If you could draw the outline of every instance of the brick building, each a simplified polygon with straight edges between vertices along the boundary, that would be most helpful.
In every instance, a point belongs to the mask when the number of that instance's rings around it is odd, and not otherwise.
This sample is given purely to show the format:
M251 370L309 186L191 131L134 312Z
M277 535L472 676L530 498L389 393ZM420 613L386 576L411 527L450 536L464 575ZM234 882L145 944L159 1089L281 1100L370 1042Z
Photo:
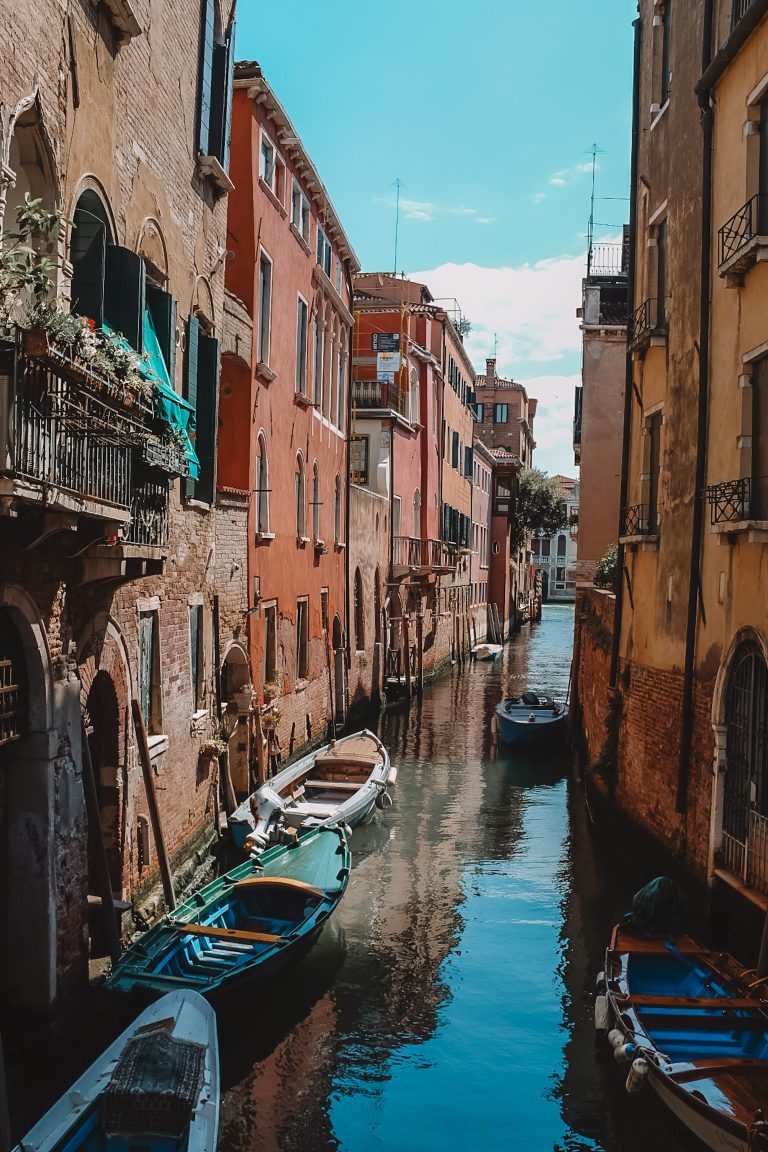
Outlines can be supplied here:
M274 754L288 754L326 733L347 715L347 475L348 369L352 325L351 278L358 264L319 175L257 63L238 63L234 83L232 176L236 187L229 197L227 287L253 326L252 345L223 363L218 473L220 501L240 501L240 553L247 564L247 595L240 603L241 620L246 620L250 678ZM247 764L238 763L235 785L239 792L248 790ZM234 521L234 511L220 525L228 532Z
M150 776L172 869L208 833L216 797L216 776L199 747L211 737L214 687L214 453L219 355L223 321L232 16L229 3L170 0L149 20L145 6L115 1L66 9L52 0L28 6L0 3L0 19L6 51L0 94L5 115L0 186L0 211L8 228L28 193L71 222L60 230L51 300L58 296L61 312L90 317L92 333L55 341L52 327L23 336L13 325L24 320L28 301L6 299L0 354L0 654L4 714L0 745L0 994L3 1005L47 1007L86 973L89 897L97 895L101 844L106 858L107 883L118 898L137 904L157 880L158 852L132 718L132 702L138 702L149 738ZM97 787L90 815L85 807L82 729L86 732Z

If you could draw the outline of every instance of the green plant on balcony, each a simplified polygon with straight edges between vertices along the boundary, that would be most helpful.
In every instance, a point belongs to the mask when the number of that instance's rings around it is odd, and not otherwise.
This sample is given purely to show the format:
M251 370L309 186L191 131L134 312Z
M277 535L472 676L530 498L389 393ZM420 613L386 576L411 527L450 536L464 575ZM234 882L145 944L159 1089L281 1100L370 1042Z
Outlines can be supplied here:
M49 246L55 238L63 218L59 211L50 212L42 206L42 199L32 199L28 192L16 211L16 229L3 229L0 238L0 324L6 328L17 322L16 312L26 301L41 302L50 295L53 285L53 276L59 267L46 252L38 250L32 243L35 239Z

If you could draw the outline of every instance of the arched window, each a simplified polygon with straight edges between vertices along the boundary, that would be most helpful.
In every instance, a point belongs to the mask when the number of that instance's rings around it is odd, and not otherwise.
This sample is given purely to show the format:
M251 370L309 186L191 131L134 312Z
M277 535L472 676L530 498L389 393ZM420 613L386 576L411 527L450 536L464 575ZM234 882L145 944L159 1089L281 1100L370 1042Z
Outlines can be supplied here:
M337 473L335 481L335 497L334 520L334 539L336 544L342 543L342 501L341 482L340 475Z
M419 488L414 491L413 504L413 536L416 540L421 538L421 498Z
M79 196L74 213L70 244L70 258L73 268L71 287L71 309L74 313L89 317L100 327L104 322L104 292L106 249L112 242L111 230L105 205L97 193L89 187Z
M317 460L313 466L312 508L313 539L317 541L321 539L320 524L320 510L321 508L320 495L319 468Z
M364 650L365 644L364 612L363 595L363 587L360 569L356 567L354 579L354 617L355 639L355 647L358 652Z
M305 487L304 464L301 454L298 454L296 460L295 483L296 509L296 530L299 537L305 537L306 525L305 498Z
M557 541L557 556L566 556L566 536L563 534L559 534Z
M722 864L750 886L766 891L768 880L768 669L759 645L751 640L740 644L735 653L727 681L725 709L726 731L726 765L723 816Z
M263 534L269 532L269 471L266 439L264 433L260 431L257 442L256 467L256 533Z
M420 415L419 392L419 386L418 375L416 371L412 369L410 377L409 397L410 411L410 423L418 423Z

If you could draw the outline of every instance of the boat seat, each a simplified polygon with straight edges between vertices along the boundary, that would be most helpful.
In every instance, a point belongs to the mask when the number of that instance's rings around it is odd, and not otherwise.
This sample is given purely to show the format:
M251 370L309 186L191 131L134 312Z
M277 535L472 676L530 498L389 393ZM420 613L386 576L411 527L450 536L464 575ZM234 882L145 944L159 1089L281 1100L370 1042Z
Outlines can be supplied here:
M334 815L339 807L337 802L314 800L307 802L303 801L293 806L285 812L284 817L285 822L290 825L299 824L308 817L312 817L323 820Z
M305 782L307 787L320 790L352 792L357 791L359 786L356 782L350 781L349 782L341 781L313 779L307 779Z
M269 876L262 875L245 878L238 881L234 886L236 890L269 886L285 887L304 891L321 898L325 898L325 892L316 886L300 880L289 877Z
M227 928L220 928L208 925L196 924L186 924L182 926L182 930L193 935L207 936L225 940L229 939L233 941L273 943L280 939L278 935Z
M768 1006L762 1001L752 998L731 998L712 996L697 997L652 995L641 994L628 997L625 1004L622 1000L622 1006L641 1008L707 1008L715 1010L725 1009L734 1010L765 1010Z

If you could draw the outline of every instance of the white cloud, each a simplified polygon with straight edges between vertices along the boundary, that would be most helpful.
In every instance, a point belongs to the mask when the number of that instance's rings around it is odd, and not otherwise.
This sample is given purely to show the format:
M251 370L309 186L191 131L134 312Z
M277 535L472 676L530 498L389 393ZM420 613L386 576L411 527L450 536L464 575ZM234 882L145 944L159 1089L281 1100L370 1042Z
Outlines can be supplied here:
M476 222L481 225L487 225L495 223L495 218L491 217L477 217Z
M567 181L563 177L559 176L555 176L550 179L549 183L554 186L563 187L567 186Z
M493 355L494 339L497 343L497 371L502 377L518 379L539 402L534 431L538 446L533 462L551 473L575 474L572 451L573 388L580 378L572 370L582 344L576 311L581 301L581 281L585 272L586 256L582 253L575 257L565 256L514 267L491 268L472 264L445 264L433 269L410 273L413 279L427 284L435 298L456 298L473 327L464 344L477 371L484 371L486 357ZM559 375L555 365L563 364Z
M532 198L535 204L539 204L546 199L546 193L541 191L535 193Z
M448 209L450 213L456 215L477 215L477 209L470 207L453 207Z
M495 222L495 218L484 216L479 216L477 208L460 205L455 206L438 204L428 201L421 201L401 196L399 202L400 210L406 219L424 222L432 222L440 215L474 217L478 223L487 224ZM376 203L383 204L394 209L397 203L397 198L393 195L385 197L376 197Z
M432 221L435 217L435 205L430 202L423 202L401 197L400 202L400 208L406 218L415 220L426 221Z

